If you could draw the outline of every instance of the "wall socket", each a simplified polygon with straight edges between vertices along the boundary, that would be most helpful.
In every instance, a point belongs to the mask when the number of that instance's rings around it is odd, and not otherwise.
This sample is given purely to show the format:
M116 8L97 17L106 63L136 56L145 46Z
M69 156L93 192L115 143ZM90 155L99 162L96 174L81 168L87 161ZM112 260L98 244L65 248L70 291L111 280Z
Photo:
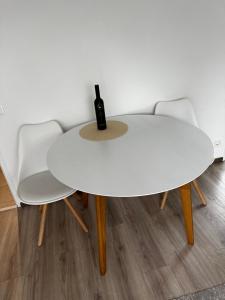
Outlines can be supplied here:
M6 104L0 104L0 115L4 115L6 112Z
M222 141L220 140L215 140L214 142L214 146L217 147L222 145Z
M222 143L222 140L218 140L220 139L216 140L215 140L213 144L214 148L214 156L215 158L219 158L224 156L224 151Z

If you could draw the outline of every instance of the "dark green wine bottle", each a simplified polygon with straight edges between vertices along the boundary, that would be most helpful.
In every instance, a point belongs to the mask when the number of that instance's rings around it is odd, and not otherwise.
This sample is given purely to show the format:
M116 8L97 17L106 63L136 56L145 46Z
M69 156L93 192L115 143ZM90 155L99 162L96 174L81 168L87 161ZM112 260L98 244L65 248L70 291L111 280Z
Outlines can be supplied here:
M100 94L99 85L95 85L95 88L96 98L94 102L96 117L97 123L97 127L99 130L103 130L107 128L106 123L105 112L104 107L104 103L100 96Z

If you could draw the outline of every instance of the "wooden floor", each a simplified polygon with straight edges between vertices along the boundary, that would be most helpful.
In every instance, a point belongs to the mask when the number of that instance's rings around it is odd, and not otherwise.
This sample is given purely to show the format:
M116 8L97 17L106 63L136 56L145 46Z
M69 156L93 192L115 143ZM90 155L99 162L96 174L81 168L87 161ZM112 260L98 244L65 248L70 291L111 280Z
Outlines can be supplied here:
M82 213L90 228L88 235L83 232L62 202L50 205L48 212L46 233L43 248L37 248L37 242L39 218L39 209L35 207L27 207L18 209L18 218L16 210L0 213L0 300L7 300L110 300L151 300L170 299L174 297L217 285L225 281L225 163L216 163L208 169L199 181L208 199L208 207L200 207L195 194L193 192L193 207L195 231L195 243L193 247L187 246L182 217L180 202L176 191L170 193L168 203L164 211L159 211L159 195L139 198L122 199L110 198L108 202L108 223L107 227L108 237L107 249L108 259L108 270L105 277L99 276L95 219L94 197L90 196L90 207ZM74 199L73 204L80 208L79 203Z
M0 167L0 212L3 211L17 207L16 206L16 204L13 198L6 181L1 169Z

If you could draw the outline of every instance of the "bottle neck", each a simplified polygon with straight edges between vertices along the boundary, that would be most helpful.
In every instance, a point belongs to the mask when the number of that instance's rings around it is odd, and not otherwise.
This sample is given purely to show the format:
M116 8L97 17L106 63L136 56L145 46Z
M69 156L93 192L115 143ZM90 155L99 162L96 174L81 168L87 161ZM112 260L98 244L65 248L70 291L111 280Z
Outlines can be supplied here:
M95 91L97 100L98 99L100 99L100 94L99 85L95 85Z

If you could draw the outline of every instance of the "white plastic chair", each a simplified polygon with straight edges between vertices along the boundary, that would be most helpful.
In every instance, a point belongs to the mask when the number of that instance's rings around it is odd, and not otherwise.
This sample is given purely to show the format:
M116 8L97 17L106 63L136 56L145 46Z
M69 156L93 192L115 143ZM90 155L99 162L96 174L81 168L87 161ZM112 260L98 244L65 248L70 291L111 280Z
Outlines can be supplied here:
M192 125L198 127L198 123L196 117L192 104L188 99L180 99L176 100L159 102L156 105L155 109L155 113L156 115L160 115L169 116L174 118L179 119ZM191 182L192 185L195 189L200 199L201 203L205 206L207 205L207 202L204 195L199 186L196 180L195 180ZM162 201L160 207L162 209L164 208L168 197L168 191L164 193Z
M46 159L48 150L50 147L63 132L59 124L55 121L44 122L46 123L24 125L20 128L19 135L19 177L18 194L22 203L33 205L39 205L41 212L40 228L39 231L38 246L41 246L43 241L46 217L47 209L49 203L55 202L63 199L77 221L85 232L88 232L87 226L73 206L72 206L67 197L75 193L75 190L61 183L52 175L48 169Z

